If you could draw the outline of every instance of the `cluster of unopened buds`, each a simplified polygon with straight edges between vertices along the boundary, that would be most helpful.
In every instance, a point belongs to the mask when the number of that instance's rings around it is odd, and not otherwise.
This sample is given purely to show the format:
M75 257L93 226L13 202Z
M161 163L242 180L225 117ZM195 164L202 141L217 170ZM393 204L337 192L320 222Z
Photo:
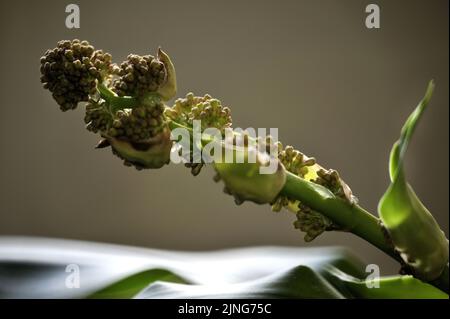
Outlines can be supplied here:
M113 153L122 159L127 166L133 166L138 169L159 168L169 163L176 144L171 133L176 128L192 129L195 122L199 121L202 130L213 128L218 130L220 137L224 137L226 130L232 129L231 109L222 105L221 101L208 95L199 96L189 93L183 98L176 99L172 107L165 104L175 96L177 88L175 70L171 60L165 52L159 49L156 56L130 54L125 61L118 65L113 63L111 54L96 49L86 41L74 40L59 41L56 48L47 50L41 60L41 81L44 87L49 90L62 111L74 110L81 102L85 102L85 123L88 130L101 136L97 148L111 147ZM236 133L230 145L221 140L215 141L224 149L231 147L234 155L248 159L252 153L256 160L230 163L216 158L212 164L217 173L215 180L222 180L225 185L224 191L234 196L236 203L240 204L244 201L252 201L259 204L271 204L274 211L279 211L284 207L295 212L298 220L293 224L306 233L305 240L311 240L326 230L338 229L330 220L298 201L279 194L286 181L286 171L326 187L337 196L346 201L353 202L354 198L350 190L335 171L324 170L316 162L314 158L310 158L290 146L283 148L280 142L273 140L270 136L256 146L248 140L255 141L243 132ZM193 163L193 149L189 149L185 164L196 176L205 164L203 160ZM260 168L267 164L267 153L277 160L276 169L270 174L260 174ZM235 140L243 140L245 144L238 146Z

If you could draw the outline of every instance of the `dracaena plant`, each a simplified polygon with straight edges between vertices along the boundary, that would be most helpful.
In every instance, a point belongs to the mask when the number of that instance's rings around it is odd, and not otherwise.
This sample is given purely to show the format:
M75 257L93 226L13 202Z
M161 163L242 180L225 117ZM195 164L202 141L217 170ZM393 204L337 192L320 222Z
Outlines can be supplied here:
M217 173L215 180L223 182L227 193L233 196L237 204L247 201L270 205L274 211L286 209L296 215L294 226L305 233L304 239L309 242L326 231L344 231L353 233L385 252L400 263L402 273L431 284L448 293L448 241L438 224L407 182L403 164L408 145L418 122L429 102L435 85L431 81L424 97L403 126L400 137L392 148L389 168L391 184L380 201L378 218L361 207L349 187L336 170L324 168L312 157L308 156L291 146L284 146L269 136L262 144L264 149L248 141L252 139L245 132L235 133L234 138L244 140L243 147L232 146L236 156L239 152L245 160L251 152L256 153L256 160L230 163L216 160L211 163ZM97 148L110 147L113 154L122 159L125 165L141 169L158 169L169 163L175 140L171 140L171 132L177 128L184 128L191 134L195 120L201 121L201 129L214 128L220 132L218 136L210 136L188 150L188 159L192 159L194 147L201 148L211 141L226 147L220 139L232 125L230 108L208 94L200 96L189 93L183 98L176 99L172 106L165 104L176 96L177 88L175 70L171 60L165 52L158 48L156 56L130 54L125 61L118 65L114 64L110 54L97 50L86 41L66 40L58 43L56 48L48 50L41 59L41 81L44 87L49 90L62 111L75 109L81 102L85 102L85 117L86 129L101 136ZM266 165L263 153L269 149L275 149L278 162L276 170L271 174L261 174L259 168ZM205 163L188 161L185 165L190 168L193 175L198 175Z

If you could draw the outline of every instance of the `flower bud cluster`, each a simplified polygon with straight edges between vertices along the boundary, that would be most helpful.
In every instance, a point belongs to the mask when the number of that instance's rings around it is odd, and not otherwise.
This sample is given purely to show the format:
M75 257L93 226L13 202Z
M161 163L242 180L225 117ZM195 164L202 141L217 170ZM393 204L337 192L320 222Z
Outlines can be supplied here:
M167 74L165 66L161 61L151 55L140 56L135 54L129 54L126 61L125 61L120 64L120 68L118 72L119 78L114 83L114 91L120 96L142 96L150 92L156 92L165 82Z
M231 127L232 123L231 112L230 108L223 106L220 100L212 98L211 96L207 94L202 97L196 96L192 93L188 93L185 98L178 98L172 108L168 108L166 111L166 115L171 119L185 126L192 127L194 120L201 120L201 129L204 130L207 128L217 128L223 133L225 129Z
M57 47L46 51L45 55L41 57L41 81L44 87L49 90L62 111L75 109L80 101L89 101L89 96L95 94L97 82L112 72L114 66L111 61L111 55L100 50L96 51L92 45L87 41L76 40L65 40L58 42Z

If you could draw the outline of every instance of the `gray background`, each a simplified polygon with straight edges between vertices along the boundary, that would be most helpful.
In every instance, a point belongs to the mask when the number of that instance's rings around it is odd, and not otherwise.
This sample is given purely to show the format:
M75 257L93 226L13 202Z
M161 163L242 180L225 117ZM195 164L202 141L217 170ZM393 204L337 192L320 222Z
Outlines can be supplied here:
M35 235L100 241L161 248L195 250L254 245L348 245L367 262L381 264L383 273L396 271L397 265L368 244L350 234L329 233L308 244L303 243L302 234L291 226L294 217L288 213L272 213L269 207L247 203L238 208L212 179L213 172L208 168L194 179L185 167L173 165L159 170L138 172L125 166L107 150L93 150L98 137L84 129L82 106L74 112L61 113L47 90L43 90L39 82L39 57L61 39L82 38L113 54L115 61L120 62L131 52L141 54L154 53L160 44L171 56L177 69L180 97L189 91L199 94L209 93L231 106L235 127L278 127L282 142L294 145L308 155L315 156L323 166L338 169L365 207L375 213L378 200L388 185L387 160L391 145L398 136L401 125L420 99L430 78L435 78L437 85L435 95L417 131L407 156L407 175L418 194L434 214L444 230L448 232L449 209L448 190L448 114L449 97L448 48L448 1L95 1L77 1L81 9L81 30L69 30L64 27L66 1L17 1L0 1L0 64L2 75L0 82L0 235ZM373 2L381 6L381 30L365 29L365 6Z

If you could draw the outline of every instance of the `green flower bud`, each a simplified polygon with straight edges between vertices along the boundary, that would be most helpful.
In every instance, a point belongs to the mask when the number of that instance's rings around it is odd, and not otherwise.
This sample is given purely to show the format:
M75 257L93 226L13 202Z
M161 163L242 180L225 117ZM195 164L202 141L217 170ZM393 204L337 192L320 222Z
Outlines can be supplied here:
M305 178L305 175L308 174L316 162L314 158L310 158L305 155L297 150L296 150L291 146L287 146L283 149L282 143L277 142L278 153L278 157L281 162L286 169L288 171L302 178ZM296 206L299 203L295 200L291 200L285 196L280 195L275 201L272 206L272 211L279 212L284 207L292 205ZM268 141L269 145L274 142Z
M286 169L290 172L302 178L310 180L331 190L337 196L342 198L347 201L354 201L350 188L344 183L337 172L333 170L325 170L317 164L315 159L308 157L291 146L287 146L283 149L282 145L278 142L277 144L279 152L278 157ZM310 242L325 231L338 230L342 230L329 219L320 213L301 203L297 200L293 200L280 194L272 204L272 210L278 212L285 208L296 213L297 221L294 222L294 227L306 233L303 240Z
M340 230L330 219L318 212L313 210L309 207L300 203L298 206L299 209L296 215L297 219L294 223L294 227L306 233L304 237L305 242L310 242L320 235L324 232L334 230Z
M285 149L280 151L278 156L280 160L286 168L290 172L300 177L304 178L308 172L308 168L314 165L316 162L315 158L310 158L305 155L299 151L294 149L293 147L288 145Z
M340 178L339 174L336 170L330 169L328 170L321 168L317 172L317 178L313 182L323 186L327 188L335 195L352 204L357 203L357 198L353 195L351 190L349 186Z
M105 79L110 76L118 72L118 66L112 62L112 55L108 53L104 53L103 50L96 50L90 59L90 61L94 66L89 68L90 72L98 78Z
M110 73L113 67L110 54L99 51L95 51L94 47L86 41L81 41L76 39L71 41L65 40L58 42L57 47L46 51L45 55L41 58L41 66L40 68L42 85L51 92L54 99L59 104L62 111L65 111L76 108L79 102L88 101L90 95L96 94L96 86L97 80L101 80Z
M157 92L159 88L165 84L167 79L167 72L166 67L163 62L160 61L156 58L150 55L141 56L134 54L128 55L127 60L121 63L118 73L119 77L114 83L114 91L120 96L143 96L151 92Z
M86 111L84 119L86 126L88 130L94 133L103 132L107 131L111 124L113 119L111 114L108 110L105 101L103 100L96 101L91 98L86 105Z
M260 167L268 165L268 159L266 155L249 146L242 149L234 149L234 156L242 155L244 159L244 163L235 163L215 162L214 166L219 178L224 181L226 192L234 196L236 203L239 204L247 200L260 204L264 204L271 203L275 200L285 184L286 178L285 167L277 160L277 168L275 172L271 174L260 174ZM256 163L248 163L249 156L249 152L256 152Z
M192 93L188 93L185 98L178 98L172 108L166 109L166 115L171 119L180 124L190 127L192 127L194 120L201 120L201 129L203 130L207 128L216 128L224 132L225 128L231 127L232 121L230 108L222 105L220 100L212 98L209 94L200 97L196 96Z
M201 129L202 131L208 128L218 128L223 134L226 128L230 128L232 122L230 108L222 106L221 102L207 94L202 97L194 96L194 93L188 93L185 98L180 98L175 101L173 107L165 109L165 115L167 118L187 127L192 127L194 120L201 120ZM192 154L189 162L184 165L191 169L191 173L195 176L199 174L205 163L192 163Z
M112 124L106 133L108 136L120 139L138 143L154 137L161 133L167 125L163 116L164 108L164 104L160 101L156 101L151 105L143 104L132 109L125 109L117 111L114 116Z
M139 169L144 168L159 168L169 162L172 143L170 139L170 132L163 113L165 107L161 100L156 98L133 108L128 108L117 111L111 118L108 118L109 122L105 121L100 123L107 123L106 127L97 125L98 121L91 121L89 126L96 127L109 142L113 150L114 154L123 159L125 164L129 166L132 165ZM102 110L95 110L95 116L98 112L106 117L109 112L107 107ZM92 110L86 115L90 119L93 117Z

